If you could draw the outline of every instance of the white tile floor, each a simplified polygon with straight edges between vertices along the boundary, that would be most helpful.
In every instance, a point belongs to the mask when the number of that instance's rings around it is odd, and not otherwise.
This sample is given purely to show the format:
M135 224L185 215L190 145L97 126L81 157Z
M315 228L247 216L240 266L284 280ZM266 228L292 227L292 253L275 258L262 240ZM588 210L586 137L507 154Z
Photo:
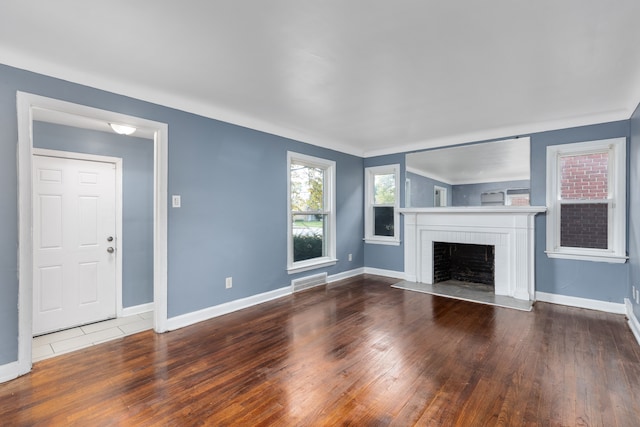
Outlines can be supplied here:
M33 338L32 347L32 360L35 362L73 351L91 346L153 328L153 312L147 312L145 313L108 320L40 336Z

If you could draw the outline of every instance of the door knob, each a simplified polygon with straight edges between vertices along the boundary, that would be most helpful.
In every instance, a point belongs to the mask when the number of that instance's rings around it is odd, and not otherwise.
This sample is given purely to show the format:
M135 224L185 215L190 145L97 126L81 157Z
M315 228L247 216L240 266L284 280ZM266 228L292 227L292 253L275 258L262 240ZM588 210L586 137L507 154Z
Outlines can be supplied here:
M112 247L108 247L107 250L108 253L112 253L116 250Z
M113 237L112 236L108 236L110 237L107 237L107 241L109 242L113 241Z

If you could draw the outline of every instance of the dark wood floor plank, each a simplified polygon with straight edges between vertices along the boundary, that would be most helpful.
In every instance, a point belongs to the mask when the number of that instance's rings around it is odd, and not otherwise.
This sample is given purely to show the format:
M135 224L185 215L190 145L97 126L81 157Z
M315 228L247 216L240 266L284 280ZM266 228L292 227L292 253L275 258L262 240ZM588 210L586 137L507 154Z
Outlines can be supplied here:
M340 425L377 426L578 426L638 426L640 418L640 349L623 316L541 303L536 304L532 313L477 304L390 288L394 280L377 276L363 276L290 296L161 335L149 331L37 363L32 373L0 386L0 424L9 426L52 425L176 425L329 426Z

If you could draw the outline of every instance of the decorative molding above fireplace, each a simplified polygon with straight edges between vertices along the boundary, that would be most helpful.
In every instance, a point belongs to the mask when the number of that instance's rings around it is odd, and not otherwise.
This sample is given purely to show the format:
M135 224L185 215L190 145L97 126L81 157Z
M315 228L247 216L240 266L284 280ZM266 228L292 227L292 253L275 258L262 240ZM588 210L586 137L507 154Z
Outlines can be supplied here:
M535 297L534 258L534 215L547 210L544 206L525 207L488 207L404 208L399 210L404 216L405 277L409 281L433 284L433 241L444 242L491 245L495 246L495 294L509 296L517 299L534 301Z

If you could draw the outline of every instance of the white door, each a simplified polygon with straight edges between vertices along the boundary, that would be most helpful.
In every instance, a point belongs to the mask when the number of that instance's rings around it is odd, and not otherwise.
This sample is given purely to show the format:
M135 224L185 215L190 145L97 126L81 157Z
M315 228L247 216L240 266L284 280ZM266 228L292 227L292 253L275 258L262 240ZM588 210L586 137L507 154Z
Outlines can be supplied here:
M33 334L36 335L115 317L116 313L116 171L113 163L70 159L33 155L33 301Z

